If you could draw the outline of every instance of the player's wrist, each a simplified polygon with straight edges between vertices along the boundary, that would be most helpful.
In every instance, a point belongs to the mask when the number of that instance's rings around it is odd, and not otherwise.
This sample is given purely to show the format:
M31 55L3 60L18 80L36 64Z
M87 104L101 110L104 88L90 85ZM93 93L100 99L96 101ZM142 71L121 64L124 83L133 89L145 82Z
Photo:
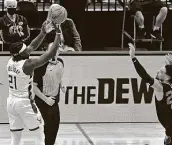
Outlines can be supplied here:
M46 35L47 34L45 30L41 30L41 34Z
M138 61L137 60L135 56L132 58L133 63L134 62Z
M61 35L63 33L59 32L56 32L56 35Z

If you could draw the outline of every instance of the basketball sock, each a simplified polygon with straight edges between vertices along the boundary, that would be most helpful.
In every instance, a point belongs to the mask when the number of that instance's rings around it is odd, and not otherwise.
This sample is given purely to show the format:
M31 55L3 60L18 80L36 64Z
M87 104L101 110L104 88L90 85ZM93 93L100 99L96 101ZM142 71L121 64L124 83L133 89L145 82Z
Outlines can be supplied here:
M17 132L11 132L11 141L10 145L19 145L21 140L21 133L23 132L19 131L15 131Z
M43 129L44 131L43 127L40 127L40 128L32 132L34 132L35 141L35 145L45 145L45 141L44 143L45 139L44 133Z
M144 29L144 25L140 25L139 27L140 29Z
M160 27L154 26L153 29L153 31L158 30L159 30Z

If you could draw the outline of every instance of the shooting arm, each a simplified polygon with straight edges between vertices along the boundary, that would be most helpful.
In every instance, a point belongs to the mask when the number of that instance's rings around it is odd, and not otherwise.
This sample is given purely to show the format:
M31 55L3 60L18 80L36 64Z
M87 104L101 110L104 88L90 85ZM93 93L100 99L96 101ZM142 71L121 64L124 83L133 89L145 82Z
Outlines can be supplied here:
M154 83L154 78L151 77L146 71L137 59L135 56L134 58L132 58L133 63L136 70L139 76L144 80L151 85L155 84Z
M47 51L42 55L40 57L29 59L26 61L23 67L23 70L26 75L31 75L35 69L43 65L55 55L53 54L56 54L58 47L59 49L60 35L58 34L56 34L56 36L52 46L51 46L50 50Z
M141 78L145 80L146 82L150 84L153 89L154 87L154 91L156 95L157 100L161 101L163 97L163 87L161 83L156 79L155 79L150 76L139 62L135 56L134 58L132 58L133 63L137 72Z
M44 39L47 33L52 32L50 31L54 30L54 26L52 22L45 21L42 25L41 31L39 35L31 42L27 49L29 52L36 50L40 45Z
M29 52L36 50L40 45L44 39L46 35L46 33L42 31L41 31L39 35L33 40L32 41L28 47L29 48L27 48Z

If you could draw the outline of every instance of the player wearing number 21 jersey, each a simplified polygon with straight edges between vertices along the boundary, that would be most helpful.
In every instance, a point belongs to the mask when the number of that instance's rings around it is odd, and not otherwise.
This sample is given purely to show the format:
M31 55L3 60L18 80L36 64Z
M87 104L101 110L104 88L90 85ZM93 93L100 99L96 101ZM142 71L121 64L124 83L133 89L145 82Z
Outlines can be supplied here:
M43 125L41 122L41 115L34 102L34 98L32 90L33 80L33 73L35 69L43 65L49 61L54 55L57 51L58 47L59 47L60 37L59 33L57 33L52 46L49 51L46 52L40 56L35 58L29 58L30 52L34 50L39 47L39 46L45 37L47 33L54 29L59 30L52 22L44 22L40 34L32 41L30 45L26 46L23 42L18 42L11 44L10 48L10 52L12 56L9 60L6 67L9 79L9 96L7 100L7 111L9 119L10 128L11 134L11 144L9 145L18 145L20 144L21 136L21 132L24 128L25 126L32 132L35 145L44 145L44 140Z
M9 97L26 98L28 98L28 95L31 100L33 98L31 98L32 96L32 88L33 76L31 75L26 75L23 71L23 66L27 59L23 60L22 60L18 62L13 61L13 60L11 57L9 61L8 60L7 68L9 80Z

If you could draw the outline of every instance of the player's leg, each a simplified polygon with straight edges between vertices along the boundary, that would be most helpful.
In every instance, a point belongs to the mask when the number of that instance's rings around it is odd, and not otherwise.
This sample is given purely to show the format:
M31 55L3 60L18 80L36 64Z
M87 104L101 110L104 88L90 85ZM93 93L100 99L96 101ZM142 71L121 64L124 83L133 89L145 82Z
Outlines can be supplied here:
M21 140L21 134L24 126L23 123L22 119L20 117L16 111L16 105L15 105L18 100L17 98L10 98L10 96L7 100L7 111L9 119L10 128L11 134L11 141L10 145L19 145Z
M158 15L156 17L155 26L154 24L152 35L153 33L153 35L156 39L163 40L163 38L161 36L160 32L160 28L163 23L165 20L166 19L168 10L167 7L165 7L161 1L157 1L153 3L153 8L156 12L157 10Z
M10 145L19 145L21 140L22 131L11 131L11 141Z
M144 38L145 30L144 21L144 17L142 11L142 6L141 2L135 1L133 2L132 2L131 6L131 10L134 15L135 20L139 28L137 34L138 39L143 39Z
M44 132L43 125L40 126L34 129L29 129L32 133L34 137L35 145L45 145L45 144L44 142L45 138Z
M18 109L18 113L19 113L24 123L29 129L32 133L34 137L33 140L34 138L35 145L45 145L44 140L45 139L43 129L43 121L40 113L35 104L31 104L30 100L28 99L24 100L21 101L23 102L18 104L21 106L17 108L20 108ZM33 112L36 111L38 112Z

